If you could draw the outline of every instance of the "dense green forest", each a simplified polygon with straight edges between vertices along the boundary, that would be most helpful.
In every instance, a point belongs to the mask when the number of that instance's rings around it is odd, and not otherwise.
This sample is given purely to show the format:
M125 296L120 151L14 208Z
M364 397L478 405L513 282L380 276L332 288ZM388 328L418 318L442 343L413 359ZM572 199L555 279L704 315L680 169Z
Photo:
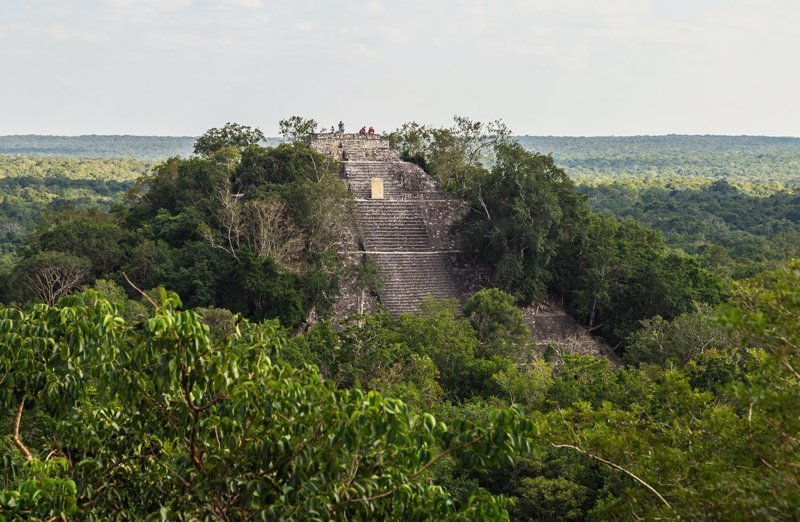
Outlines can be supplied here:
M500 122L485 125L459 117L448 129L407 124L390 136L393 146L466 202L470 210L458 225L465 257L485 266L498 287L480 290L463 303L429 300L418 314L373 313L333 323L329 314L345 278L372 292L382 278L368 264L354 269L340 258L338 245L353 233L351 196L338 175L339 166L296 139L264 147L260 130L237 126L212 129L195 142L194 156L164 160L135 181L118 200L49 207L18 245L0 278L0 376L4 460L0 464L0 518L11 520L200 520L469 520L792 519L800 517L800 421L795 410L800 396L800 266L787 250L767 257L766 245L794 232L796 195L772 188L758 195L723 182L576 184L557 158L525 150ZM577 320L615 345L624 363L539 349L518 306L549 294L560 297ZM314 122L298 118L286 135L298 139ZM749 259L748 247L764 257Z
M162 160L176 155L187 156L193 152L195 137L161 136L103 135L63 136L32 135L9 135L0 137L0 154L43 156L65 156L87 158L132 158L149 161ZM265 138L264 144L276 144L278 138Z
M526 149L544 154L552 154L558 164L566 169L574 179L593 182L623 178L657 178L666 179L680 177L714 179L724 179L731 182L745 182L780 185L800 183L800 138L786 137L732 136L695 136L670 135L662 136L594 137L544 137L522 136L516 138Z
M761 193L754 193L752 185L738 186L721 179L713 182L694 179L663 181L634 179L596 184L579 184L578 191L588 196L588 203L592 208L605 211L621 218L631 218L644 225L658 230L663 233L668 244L698 256L704 265L721 274L738 279L751 276L766 268L774 267L781 261L800 256L800 193L797 188L774 191L766 189Z
M56 157L12 155L0 155L0 253L5 255L13 253L34 228L38 219L45 213L63 206L97 207L107 210L112 204L121 202L123 194L131 188L135 181L152 169L154 163L133 159L95 159L55 156Z
M195 137L145 136L103 135L69 136L17 135L9 136L0 136L0 154L71 156L91 158L135 158L145 160L162 160L175 155L187 155L191 154Z

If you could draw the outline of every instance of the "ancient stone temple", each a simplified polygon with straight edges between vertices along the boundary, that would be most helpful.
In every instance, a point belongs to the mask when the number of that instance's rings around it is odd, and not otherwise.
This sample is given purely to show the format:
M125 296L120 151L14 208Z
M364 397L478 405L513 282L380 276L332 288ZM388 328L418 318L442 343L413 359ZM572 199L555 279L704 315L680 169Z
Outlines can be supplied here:
M378 300L394 314L415 311L429 294L437 298L453 298L462 296L452 269L458 253L456 239L451 233L451 225L462 210L462 204L439 186L432 178L416 165L401 160L396 152L390 149L388 140L379 136L339 133L315 135L309 140L310 145L323 154L342 162L342 175L354 197L358 224L358 239L347 253L354 262L362 261L368 256L380 265L384 286L378 293ZM343 302L343 313L369 311L373 306Z
M336 306L335 317L342 318L358 313L375 311L381 304L394 315L417 311L427 296L464 299L484 286L491 285L481 267L465 266L459 256L458 240L451 231L453 225L465 212L465 205L442 188L418 166L401 160L398 154L390 148L387 140L379 136L337 133L312 136L308 143L318 151L342 163L341 174L354 197L357 226L356 237L344 253L353 266L363 265L369 259L377 261L384 285L375 295L343 287L343 294ZM573 352L614 355L610 348L592 337L552 297L522 308L524 317L540 347L554 347L560 352Z

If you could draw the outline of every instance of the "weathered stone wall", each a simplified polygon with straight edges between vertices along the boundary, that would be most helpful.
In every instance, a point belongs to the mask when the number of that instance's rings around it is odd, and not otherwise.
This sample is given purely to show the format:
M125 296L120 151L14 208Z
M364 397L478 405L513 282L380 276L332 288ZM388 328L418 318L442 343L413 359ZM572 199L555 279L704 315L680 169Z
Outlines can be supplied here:
M399 161L399 155L389 147L388 140L378 135L373 136L356 134L325 133L312 135L308 141L317 151L339 161L367 160L372 161Z
M377 295L370 289L363 286L360 282L356 280L356 275L353 271L346 274L340 282L341 288L344 290L340 299L335 303L333 314L335 318L345 318L357 314L372 312L378 309L380 303ZM366 261L366 254L362 253L353 253L349 254L345 254L345 262L351 266L355 266Z
M610 359L613 364L621 364L620 358L608 344L594 337L571 316L564 309L555 299L545 299L522 309L526 322L531 329L532 334L540 348L554 347L560 354L569 353L576 353L584 355L604 356Z
M461 201L453 199L446 200L423 200L418 203L423 222L427 232L431 246L434 250L458 252L459 247L457 235L453 232L453 225L459 221L467 210L466 205Z

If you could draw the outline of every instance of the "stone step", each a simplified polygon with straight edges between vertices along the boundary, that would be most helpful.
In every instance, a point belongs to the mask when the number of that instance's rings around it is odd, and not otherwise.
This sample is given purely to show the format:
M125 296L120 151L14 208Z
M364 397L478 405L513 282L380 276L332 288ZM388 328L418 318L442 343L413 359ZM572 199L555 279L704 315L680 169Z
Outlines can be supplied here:
M383 270L385 287L380 296L381 302L395 314L405 312L414 312L419 310L419 306L429 295L439 299L458 297L457 287L450 273L450 259L449 254L410 254L377 254L377 261Z
M366 250L387 251L424 251L431 250L431 241L426 229L417 205L357 202L362 239Z
M397 242L385 241L385 242L365 240L363 243L364 247L367 252L390 252L394 251L401 252L425 252L427 244L421 243L408 243L398 244Z
M430 251L429 243L427 238L404 238L400 239L391 237L374 237L366 236L363 241L367 251L398 251L402 252L413 251L418 251L423 252Z
M419 202L411 200L368 200L366 201L357 201L356 203L360 213L366 217L373 218L393 217L405 215L421 216Z
M418 230L424 233L424 226L420 218L416 216L402 215L392 216L376 219L362 215L360 216L362 225L367 228L375 228L375 225L380 225L379 229L383 230L387 229L392 230L398 229L411 230Z

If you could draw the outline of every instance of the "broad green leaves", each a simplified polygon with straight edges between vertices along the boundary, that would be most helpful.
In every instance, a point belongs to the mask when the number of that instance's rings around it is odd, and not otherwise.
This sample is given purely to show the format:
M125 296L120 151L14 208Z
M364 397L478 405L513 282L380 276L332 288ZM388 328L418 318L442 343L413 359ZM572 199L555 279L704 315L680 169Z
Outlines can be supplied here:
M459 420L451 428L430 415L413 413L405 403L370 392L337 389L313 368L273 363L287 340L275 322L256 325L240 321L231 335L211 337L195 311L178 311L178 296L162 292L159 308L147 319L129 325L96 293L88 292L62 301L57 307L37 306L30 314L7 308L0 313L0 337L9 348L0 358L4 374L3 401L7 408L24 404L19 440L31 442L32 466L53 454L63 456L67 465L57 471L43 466L35 477L2 494L3 511L17 517L29 512L35 495L49 495L53 512L105 519L124 511L129 518L209 518L313 520L390 518L476 520L504 518L501 500L484 494L457 500L429 480L432 466L442 459L454 459L467 470L507 462L512 455L531 450L524 435L532 427L518 410L495 411L480 426ZM53 414L44 439L32 437L31 420L42 407Z

